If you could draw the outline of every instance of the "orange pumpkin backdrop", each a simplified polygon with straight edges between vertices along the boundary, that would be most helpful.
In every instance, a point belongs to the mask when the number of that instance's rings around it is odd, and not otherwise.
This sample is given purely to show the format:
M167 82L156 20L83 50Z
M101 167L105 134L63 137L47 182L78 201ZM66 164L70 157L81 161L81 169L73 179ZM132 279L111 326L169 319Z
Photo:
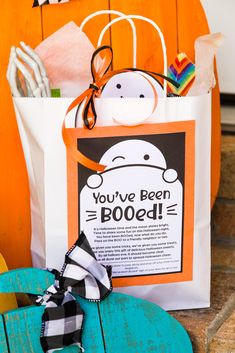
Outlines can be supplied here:
M26 168L12 104L11 95L5 76L11 45L18 45L21 39L33 47L63 25L72 20L79 24L85 16L95 11L103 9L114 9L130 14L140 14L148 17L156 21L164 33L167 45L168 61L172 61L175 55L182 51L186 52L190 59L194 60L194 40L200 35L206 34L209 30L205 16L199 0L190 0L190 7L188 0L133 0L129 1L123 0L73 0L65 4L45 6L41 8L32 8L32 0L11 1L3 0L0 5L0 114L1 121L0 126L0 245L0 251L4 256L10 268L31 266L30 251L30 219L29 192ZM160 50L160 42L155 33L148 25L140 21L136 21L139 40L137 61L138 67L158 71L162 71L162 58ZM131 66L131 34L128 24L121 22L114 25L105 39L107 44L111 44L114 50L114 68ZM212 204L218 191L220 163L220 122L219 89L217 85L213 92L213 118L212 141ZM86 26L85 30L92 42L96 45L99 32L109 20L109 16L105 15L95 19Z

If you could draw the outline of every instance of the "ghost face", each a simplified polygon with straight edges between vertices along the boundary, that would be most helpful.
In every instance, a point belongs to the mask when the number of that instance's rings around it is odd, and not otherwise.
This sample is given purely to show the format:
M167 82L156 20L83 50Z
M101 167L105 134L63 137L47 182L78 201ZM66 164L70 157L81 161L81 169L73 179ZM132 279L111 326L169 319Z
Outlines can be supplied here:
M178 176L176 171L172 169L167 169L166 161L163 155L159 149L151 143L141 140L128 140L117 143L105 152L100 161L100 164L107 165L104 174L117 168L126 168L135 166L155 168L162 171L162 178L165 182L169 183L173 183L177 180ZM102 174L97 173L90 176L87 181L87 185L92 189L100 187L103 183L103 178Z
M100 163L107 166L106 170L120 166L137 165L147 165L156 166L163 169L166 169L166 162L164 157L160 150L152 144L148 142L140 140L126 140L128 141L123 141L116 144L106 151L102 157Z
M120 125L127 126L135 126L141 124L151 117L154 112L156 111L157 107L158 98L163 96L163 88L159 82L147 73L138 71L130 71L117 74L110 78L106 85L104 87L100 97L101 98L107 99L106 105L111 106L111 119ZM110 100L111 97L111 104Z
M126 72L115 75L111 78L105 86L102 93L101 97L104 98L108 97L123 98L155 98L154 89L155 89L159 98L163 96L163 89L161 85L156 80L146 73L143 73L139 71L135 71L133 72Z

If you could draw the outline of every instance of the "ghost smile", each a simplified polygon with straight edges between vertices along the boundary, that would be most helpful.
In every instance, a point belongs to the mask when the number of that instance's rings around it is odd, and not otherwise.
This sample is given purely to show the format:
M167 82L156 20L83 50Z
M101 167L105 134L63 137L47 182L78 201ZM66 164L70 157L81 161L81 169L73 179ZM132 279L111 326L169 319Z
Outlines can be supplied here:
M165 170L164 168L153 165L147 164L124 164L126 165L122 165L114 167L109 168L100 173L100 174L104 174L110 171L117 169L125 168L130 167L148 167L156 169L159 169L163 171ZM119 158L121 157L114 157L116 158L114 159ZM123 156L122 158L125 159Z

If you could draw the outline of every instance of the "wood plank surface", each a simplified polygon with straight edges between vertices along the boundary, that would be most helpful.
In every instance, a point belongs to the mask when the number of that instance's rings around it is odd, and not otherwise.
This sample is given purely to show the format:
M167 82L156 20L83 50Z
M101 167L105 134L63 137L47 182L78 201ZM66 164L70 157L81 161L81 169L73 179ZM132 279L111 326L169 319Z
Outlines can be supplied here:
M140 299L125 295L114 293L99 304L102 327L105 343L106 353L118 353L122 352L129 353L146 353L150 352L159 353L165 352L170 353L193 353L191 343L188 335L182 325L162 309L156 305Z
M39 8L32 9L32 0L12 1L1 1L0 24L0 90L1 94L0 99L0 116L1 120L0 131L0 207L1 212L0 217L0 250L5 258L9 268L27 266L31 266L30 249L30 221L28 181L22 149L13 108L11 95L6 78L6 73L11 45L19 45L19 41L23 40L32 46L41 41L41 14Z
M23 308L9 312L4 315L7 336L11 353L42 353L40 342L41 318L45 307L32 306L30 307ZM83 334L83 346L87 353L105 353L99 319L98 308L96 303L91 303L87 301L79 299L79 301L83 309L86 314L84 323ZM77 348L73 347L69 347L60 352L68 352L73 353L77 352ZM0 330L1 328L1 321L0 323Z
M14 292L21 293L26 293L38 295L42 295L49 286L54 283L54 275L50 272L39 269L33 268L24 268L20 269L13 270L0 274L0 293L10 293Z
M110 8L121 11L128 14L135 14L144 16L154 20L161 29L165 38L167 50L168 62L171 62L177 53L177 43L176 0L154 0L156 1L149 0L141 1L143 0L126 1L110 0ZM143 22L139 20L135 20L137 30L138 42L137 67L163 73L163 63L161 46L159 36L151 26L150 24ZM114 68L120 68L132 66L132 36L129 24L126 22L122 21L114 25L113 26L111 31L112 45L114 52Z
M42 351L39 340L41 327L41 317L44 310L44 306L31 306L9 311L4 314L5 326L11 353L42 353ZM37 295L43 295L44 291L52 284L54 283L54 275L53 275L47 271L33 268L27 268L25 269L19 269L6 272L0 275L0 293L5 292L12 292L29 293ZM87 353L104 353L103 340L97 303L92 303L77 296L77 298L85 314L83 333L83 345ZM1 319L0 322L0 349L4 344L1 328ZM77 352L77 348L71 347L62 351L74 353Z
M94 12L102 10L109 10L109 0L94 0L90 1L84 0L72 0L71 2L54 6L44 6L42 9L42 14L43 34L44 38L48 37L51 34L67 23L73 21L79 26L84 19L89 15ZM95 47L97 43L99 34L102 28L108 23L109 19L109 15L102 15L93 19L85 26L84 30ZM109 33L108 33L105 39L106 43L110 44Z
M157 353L165 351L169 353L181 352L188 353L192 353L192 346L188 335L180 323L158 306L141 299L117 293L111 293L107 298L100 303L94 303L76 296L77 301L79 302L85 314L82 345L87 353L118 353L122 352L135 353L146 353L151 351ZM44 310L44 306L30 306L14 310L9 311L4 314L5 326L10 352L19 353L42 353L39 339L41 327L41 318ZM39 295L43 293L46 288L52 284L54 280L54 276L46 271L29 268L25 269L13 270L0 275L0 292L7 292L13 290L19 292L26 292ZM65 350L71 352L76 351L71 347ZM0 322L0 336L1 334L1 320Z
M14 309L18 307L15 294L13 293L0 293L0 313L2 313L9 310ZM0 252L0 274L4 272L8 271L8 270L7 266L3 257ZM8 286L8 283L7 284Z
M0 352L2 353L6 353L10 352L8 350L6 339L5 331L4 327L3 318L1 314L0 319Z
M178 40L179 52L184 51L188 55L190 59L195 60L194 53L194 42L196 38L202 35L207 34L210 32L206 16L199 0L190 0L190 11L189 8L189 0L177 0L177 12L178 34ZM212 136L211 163L211 205L213 206L218 190L220 178L220 156L221 134L220 111L220 96L217 72L216 73L217 83L212 93L212 131L211 138Z
M85 352L90 353L106 353L103 338L100 320L98 304L81 298L77 296L77 300L80 304L85 314L84 319L84 326L82 338L82 345L85 350Z
M5 314L4 317L6 332L7 337L9 346L10 353L42 353L40 342L41 320L42 315L44 310L44 306L40 307L32 306L11 311Z
M7 336L9 344L10 353L43 353L40 343L41 319L44 310L43 306L33 306L24 308L11 311L4 315ZM81 300L81 305L86 314L83 332L83 345L87 353L105 353L99 319L98 307L96 303L91 303ZM78 349L74 347L70 347L59 352L65 352L74 353L78 352Z

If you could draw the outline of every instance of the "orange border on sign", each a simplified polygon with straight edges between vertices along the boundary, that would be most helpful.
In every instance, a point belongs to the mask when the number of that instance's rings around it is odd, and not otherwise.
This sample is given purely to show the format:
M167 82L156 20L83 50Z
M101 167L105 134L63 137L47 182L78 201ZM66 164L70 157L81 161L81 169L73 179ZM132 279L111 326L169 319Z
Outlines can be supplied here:
M68 129L72 140L77 149L77 138L88 138L125 136L163 134L185 132L185 161L184 200L183 249L182 268L182 272L144 276L113 278L113 287L134 286L167 283L190 281L193 277L193 249L194 227L194 186L195 164L195 121L191 120L190 121L150 124L141 125L134 127L117 126L107 127L96 127L91 130L82 128ZM78 224L78 168L77 163L67 151L67 171L68 203L68 246L71 247L75 242L79 233Z

